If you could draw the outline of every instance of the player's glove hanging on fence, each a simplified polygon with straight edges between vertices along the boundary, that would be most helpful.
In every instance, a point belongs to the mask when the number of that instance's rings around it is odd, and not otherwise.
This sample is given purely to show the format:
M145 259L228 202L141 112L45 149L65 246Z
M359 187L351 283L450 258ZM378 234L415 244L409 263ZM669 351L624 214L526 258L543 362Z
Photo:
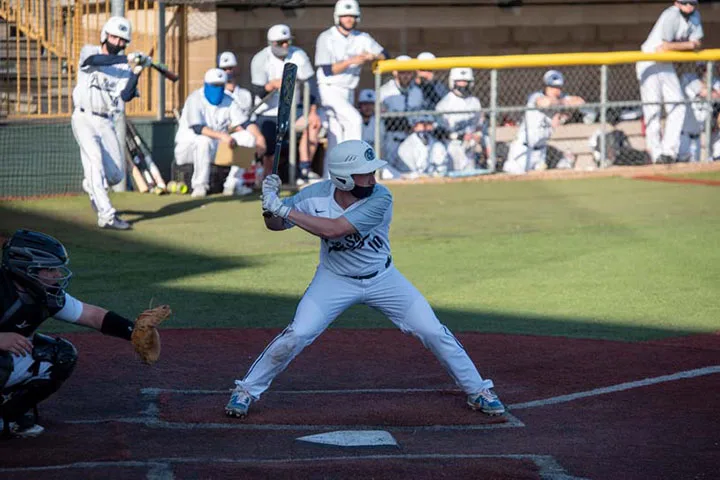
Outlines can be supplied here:
M160 338L157 326L170 316L172 312L168 305L163 305L143 311L136 319L131 338L131 342L143 362L150 365L156 362L159 358L161 347Z

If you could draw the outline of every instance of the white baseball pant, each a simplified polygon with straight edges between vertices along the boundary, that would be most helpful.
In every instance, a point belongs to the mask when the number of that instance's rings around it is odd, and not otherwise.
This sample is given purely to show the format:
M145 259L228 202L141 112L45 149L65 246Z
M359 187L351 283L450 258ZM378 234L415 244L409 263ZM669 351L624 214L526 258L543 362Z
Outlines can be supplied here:
M326 109L333 111L328 113L328 132L327 136L328 144L328 151L337 144L347 140L360 140L362 137L362 118L357 109L353 106L354 98L354 90L333 85L327 85L319 84L319 90L322 106Z
M546 154L547 148L544 146L537 148L531 148L521 143L516 140L511 143L507 157L502 168L504 172L512 174L521 174L538 169L546 162Z
M466 148L464 142L461 140L457 139L448 142L447 147L448 156L450 157L450 165L452 171L462 171L473 168L475 167L474 160L472 157L472 150Z
M98 224L103 225L112 220L116 212L110 201L107 190L108 186L115 185L123 181L123 153L113 120L95 115L89 112L76 109L73 113L71 119L71 125L74 136L80 148L84 176L83 183L83 188L94 203L98 211Z
M266 347L250 368L240 385L256 400L268 389L271 383L305 347L309 345L344 311L352 305L362 303L377 309L383 313L404 332L413 334L431 351L445 368L458 386L467 394L476 393L482 389L494 387L491 380L482 378L461 344L454 336L438 319L425 298L394 266L391 265L372 279L360 280L334 274L322 266L319 267L298 306L292 323Z
M203 135L196 135L189 141L175 144L174 154L177 165L193 164L193 173L191 181L192 190L201 189L209 190L209 186L211 166L215 158L219 144L219 140Z
M647 147L654 163L662 155L667 155L673 158L679 157L680 139L686 112L686 107L682 104L668 104L667 102L683 102L684 98L680 83L673 65L664 63L638 62L636 69L640 85L640 90L642 102L657 103L656 105L643 105L643 114L645 123ZM666 102L664 106L666 117L664 133L661 135L661 102Z

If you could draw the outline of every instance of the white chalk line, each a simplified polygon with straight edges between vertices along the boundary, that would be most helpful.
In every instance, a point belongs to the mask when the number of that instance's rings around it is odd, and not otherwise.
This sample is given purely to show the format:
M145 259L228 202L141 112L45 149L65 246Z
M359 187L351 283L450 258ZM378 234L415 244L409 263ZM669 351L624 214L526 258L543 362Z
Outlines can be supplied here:
M174 478L172 472L172 465L199 464L206 464L269 465L298 464L324 462L347 462L397 460L449 460L498 459L527 460L532 461L539 469L538 474L542 479L551 480L584 480L579 477L570 476L552 456L546 455L524 454L392 454L385 455L376 455L340 456L329 456L298 458L270 459L245 458L186 457L160 458L144 461L116 461L80 462L58 465L30 467L0 468L0 473L35 472L74 469L113 468L150 468L147 478L162 478L168 480Z

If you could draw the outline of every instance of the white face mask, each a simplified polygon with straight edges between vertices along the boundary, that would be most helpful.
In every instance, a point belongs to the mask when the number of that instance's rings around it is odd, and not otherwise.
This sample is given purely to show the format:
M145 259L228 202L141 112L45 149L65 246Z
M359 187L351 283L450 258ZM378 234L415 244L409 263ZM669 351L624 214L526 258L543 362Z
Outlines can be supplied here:
M287 56L289 51L289 46L271 45L271 52L276 56L280 58L283 58Z

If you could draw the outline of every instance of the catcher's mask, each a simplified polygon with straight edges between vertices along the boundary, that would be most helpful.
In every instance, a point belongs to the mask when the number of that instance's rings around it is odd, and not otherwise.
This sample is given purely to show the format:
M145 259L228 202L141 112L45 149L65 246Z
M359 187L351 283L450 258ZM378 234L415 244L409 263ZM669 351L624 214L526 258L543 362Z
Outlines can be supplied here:
M64 292L68 285L73 272L67 267L69 261L68 254L64 246L56 239L43 233L22 229L16 231L5 243L2 250L2 256L1 269L9 273L10 277L29 293L34 300L51 308L63 308L65 299Z

